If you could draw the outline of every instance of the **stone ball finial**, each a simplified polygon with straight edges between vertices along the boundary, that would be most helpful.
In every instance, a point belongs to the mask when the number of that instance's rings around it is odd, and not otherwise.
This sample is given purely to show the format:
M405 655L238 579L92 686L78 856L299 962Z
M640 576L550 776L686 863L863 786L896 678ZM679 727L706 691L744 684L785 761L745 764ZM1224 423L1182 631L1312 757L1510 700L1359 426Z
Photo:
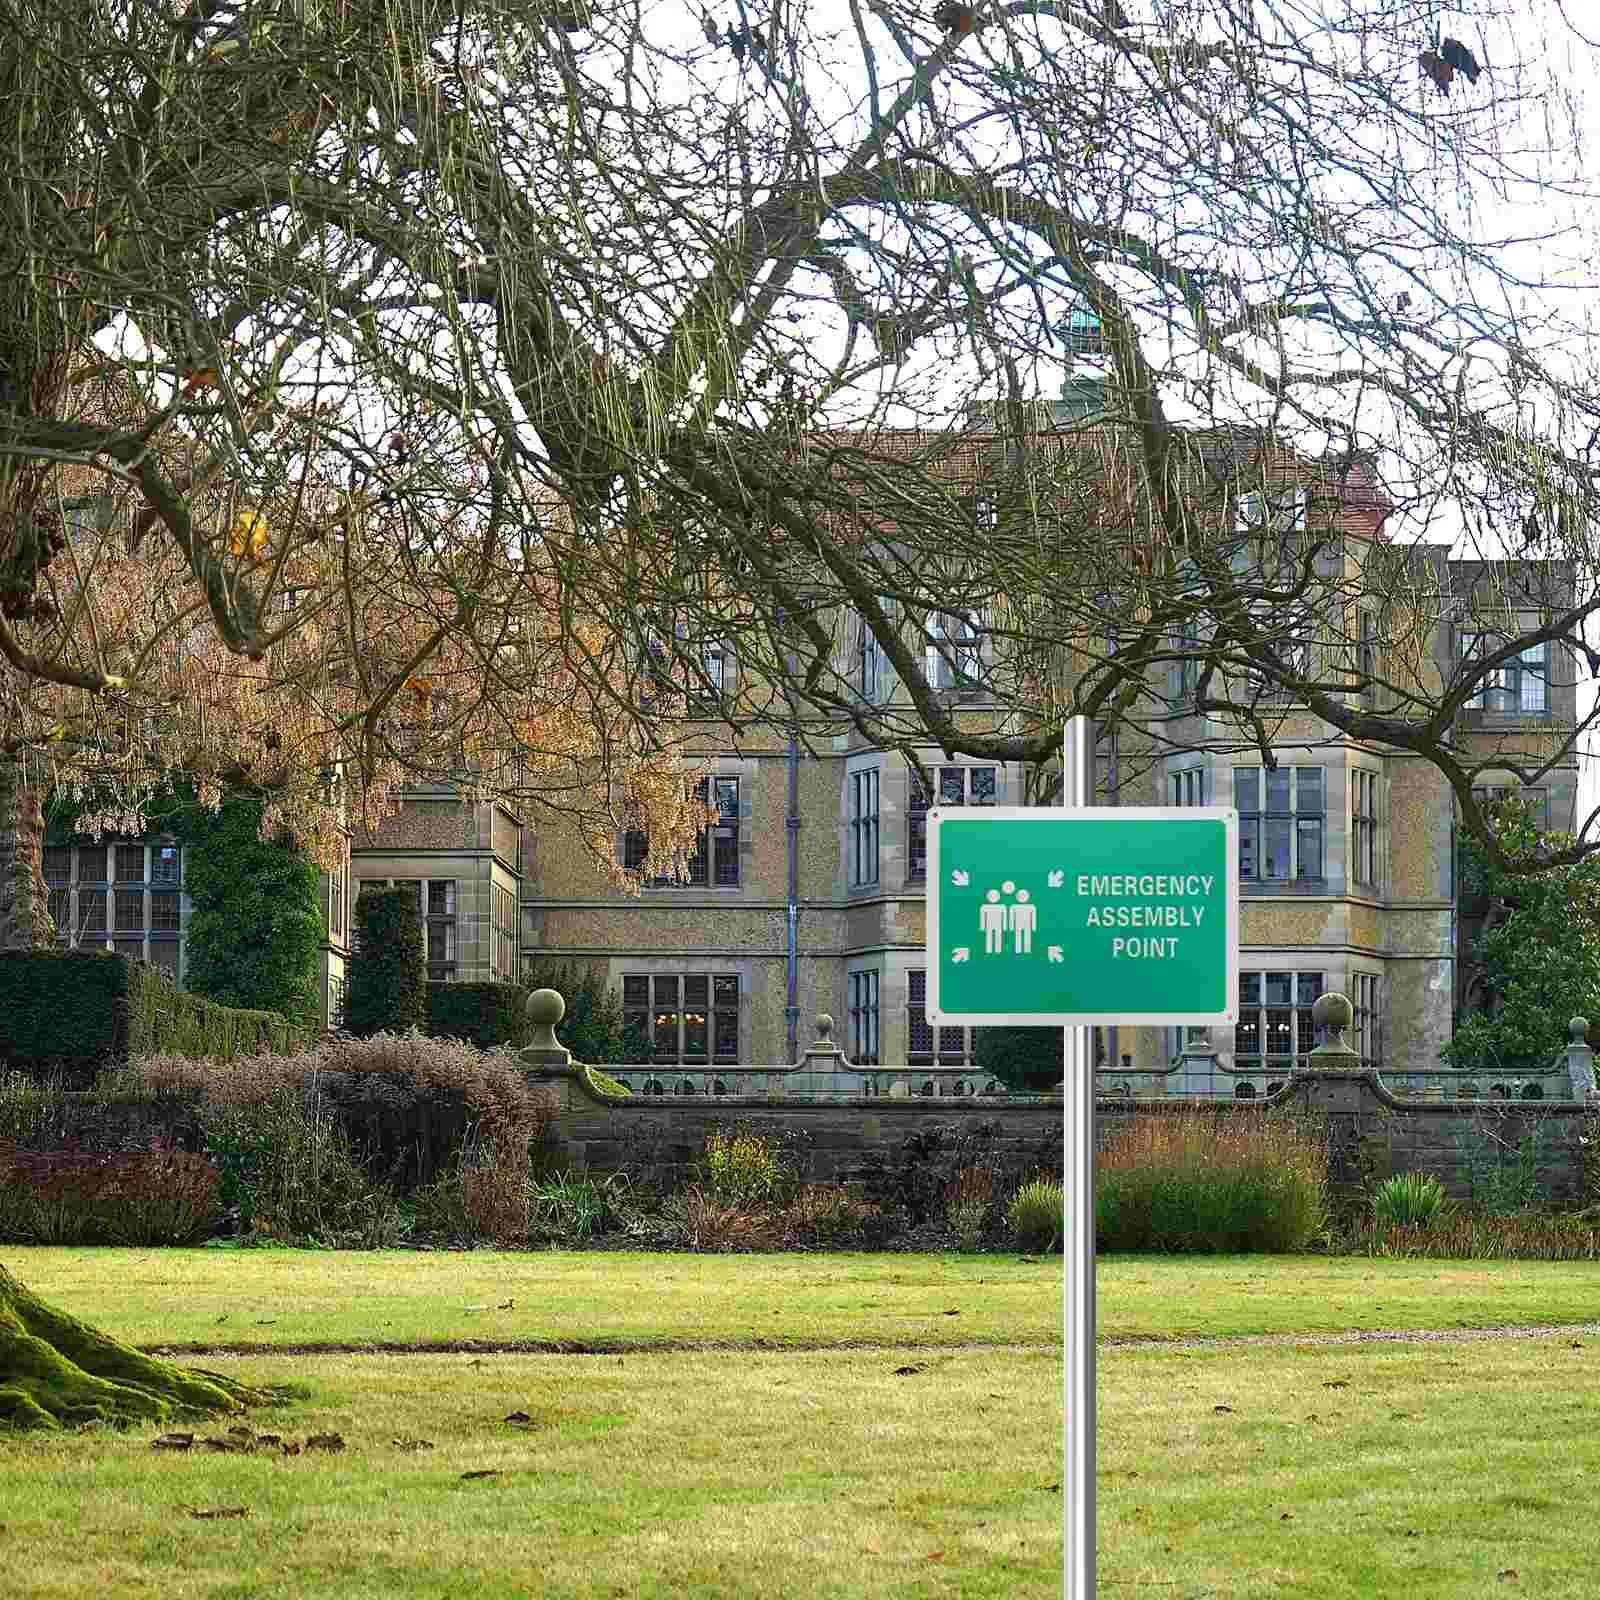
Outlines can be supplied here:
M1587 1018L1576 1016L1571 1019L1569 1026L1569 1036L1571 1043L1581 1045L1586 1043L1590 1024Z
M533 991L527 998L526 1009L529 1020L536 1027L543 1025L553 1028L561 1022L565 1014L565 1003L561 994L554 989L542 988Z
M1326 992L1316 998L1312 1010L1313 1023L1317 1026L1341 1032L1350 1026L1353 1020L1353 1006L1348 997L1339 992Z
M834 1021L831 1015L824 1013L819 1013L816 1019L817 1042L823 1044L831 1044Z
M534 991L527 997L526 1010L531 1025L527 1048L536 1051L559 1051L563 1049L555 1035L555 1027L565 1016L565 1003L561 994L553 989L543 988Z

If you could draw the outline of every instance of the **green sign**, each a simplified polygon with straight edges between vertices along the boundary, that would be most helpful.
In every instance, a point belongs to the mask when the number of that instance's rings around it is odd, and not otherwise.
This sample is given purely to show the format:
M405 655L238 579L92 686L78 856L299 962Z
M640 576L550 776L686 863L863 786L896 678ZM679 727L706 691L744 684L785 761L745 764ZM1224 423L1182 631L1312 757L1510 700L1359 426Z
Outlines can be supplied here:
M1230 1024L1236 1021L1238 985L1238 815L1232 808L1002 808L931 810L928 831L928 1022L938 1025L1085 1024Z

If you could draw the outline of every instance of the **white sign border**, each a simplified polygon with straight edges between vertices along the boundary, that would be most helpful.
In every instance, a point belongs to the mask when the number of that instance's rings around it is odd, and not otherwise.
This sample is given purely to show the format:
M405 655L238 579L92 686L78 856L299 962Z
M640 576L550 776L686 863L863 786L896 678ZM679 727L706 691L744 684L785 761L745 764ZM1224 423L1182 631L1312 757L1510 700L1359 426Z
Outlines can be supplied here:
M925 1015L930 1026L1048 1026L1115 1025L1182 1026L1237 1024L1240 960L1239 812L1234 807L996 807L933 808L927 813L926 918L925 954L927 965ZM946 1012L939 1006L939 949L940 823L945 820L1020 823L1132 822L1221 821L1225 826L1227 931L1226 935L1226 1008L1217 1012Z

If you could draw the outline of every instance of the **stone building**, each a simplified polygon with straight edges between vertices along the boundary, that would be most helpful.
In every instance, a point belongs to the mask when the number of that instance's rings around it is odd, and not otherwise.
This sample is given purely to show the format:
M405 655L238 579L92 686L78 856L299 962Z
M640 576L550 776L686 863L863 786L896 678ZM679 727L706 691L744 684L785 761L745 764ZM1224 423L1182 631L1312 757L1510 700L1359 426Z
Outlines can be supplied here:
M929 1027L924 1012L925 812L929 807L1026 804L1024 771L922 750L935 795L924 794L904 759L845 732L810 755L742 733L738 749L710 723L692 753L704 761L717 817L681 878L620 892L561 832L544 828L530 844L521 891L523 955L586 964L619 992L626 1013L652 1036L660 1062L685 1066L796 1061L798 1019L831 1012L847 1055L859 1063L967 1066L974 1046L971 1029ZM1195 1041L1163 1029L1097 1029L1096 1054L1105 1087L1139 1092L1266 1093L1314 1044L1310 1006L1324 990L1345 991L1356 1005L1355 1039L1365 1061L1433 1066L1452 1032L1460 926L1456 879L1455 804L1443 777L1420 755L1351 741L1288 702L1266 703L1275 768L1214 719L1192 714L1192 684L1176 666L1161 695L1160 739L1101 748L1098 779L1103 803L1141 805L1235 804L1241 813L1241 1018L1231 1037ZM1453 562L1442 547L1415 546L1399 553L1409 593L1431 607L1429 645L1409 667L1384 662L1384 678L1418 675L1436 693L1461 654L1488 646L1478 617L1516 591L1517 565ZM1485 752L1530 750L1575 725L1575 664L1552 644L1512 662L1458 716L1459 737ZM1280 453L1276 482L1239 513L1291 529L1316 501L1338 522L1348 560L1382 539L1390 502L1363 464L1329 468ZM1575 755L1534 797L1551 827L1573 827L1578 770ZM858 665L865 694L896 693L887 662L866 642ZM1085 415L1082 392L1058 404L1057 414ZM1360 649L1377 652L1379 628L1363 622ZM638 859L640 842L618 835L619 860ZM969 685L938 679L936 687L970 700Z

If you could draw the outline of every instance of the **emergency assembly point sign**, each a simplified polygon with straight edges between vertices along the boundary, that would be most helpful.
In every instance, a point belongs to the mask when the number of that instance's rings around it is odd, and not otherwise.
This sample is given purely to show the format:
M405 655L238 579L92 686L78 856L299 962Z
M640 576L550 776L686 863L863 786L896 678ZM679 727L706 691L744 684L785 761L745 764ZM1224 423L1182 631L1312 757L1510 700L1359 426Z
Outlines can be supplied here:
M1000 808L932 810L928 830L928 1021L934 1025L1234 1023L1238 985L1238 817L1232 808Z

